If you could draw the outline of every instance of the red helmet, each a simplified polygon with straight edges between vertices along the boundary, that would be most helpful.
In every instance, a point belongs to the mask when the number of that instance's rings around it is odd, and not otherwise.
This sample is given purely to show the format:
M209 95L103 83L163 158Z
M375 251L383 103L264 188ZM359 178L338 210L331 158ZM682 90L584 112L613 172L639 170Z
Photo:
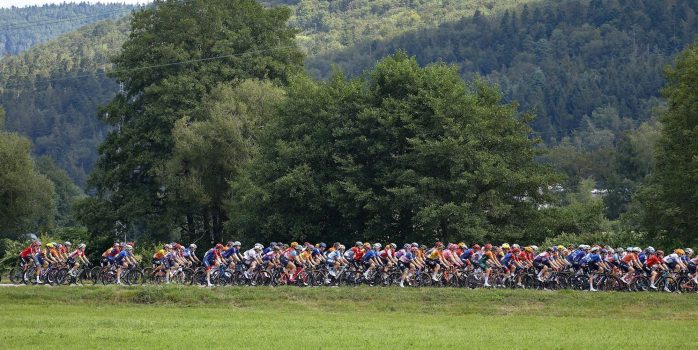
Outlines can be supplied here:
M222 244L218 243L219 244L216 244L215 248L218 249L223 249L224 246Z
M442 246L443 244L442 242L438 241L435 243L435 247Z
M489 244L487 244L483 247L487 250L488 250L492 249L492 245L488 243Z
M474 250L480 250L481 247L477 244L476 243L473 247Z

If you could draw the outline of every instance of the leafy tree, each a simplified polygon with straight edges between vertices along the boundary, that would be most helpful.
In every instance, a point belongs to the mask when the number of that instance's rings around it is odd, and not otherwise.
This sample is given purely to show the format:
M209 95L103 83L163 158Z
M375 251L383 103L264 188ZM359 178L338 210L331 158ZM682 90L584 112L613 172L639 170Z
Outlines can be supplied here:
M19 234L46 229L52 226L55 213L54 188L50 180L38 173L30 154L31 144L29 140L17 134L3 131L0 127L0 237L16 238ZM3 114L0 109L0 120Z
M398 53L380 61L375 68L362 77L348 80L338 73L325 83L302 77L290 84L287 101L280 108L278 117L269 122L260 137L260 156L254 160L246 177L235 178L230 226L243 236L257 239L306 240L347 240L357 238L373 240L492 239L521 237L521 227L531 223L527 220L544 198L542 191L552 179L546 168L534 162L536 142L528 138L530 118L517 119L515 105L501 103L501 95L497 90L481 82L466 85L454 67L438 64L420 68L414 58Z
M56 216L54 220L55 224L60 227L69 226L76 226L77 224L72 215L71 208L73 202L84 195L83 191L77 186L74 183L65 170L58 167L50 157L46 156L42 156L35 160L37 171L48 178L53 184L55 194L54 203L56 203Z
M246 79L270 79L282 84L302 69L302 55L294 43L295 31L287 27L289 11L283 8L266 9L254 0L196 0L192 1L157 1L154 7L135 13L131 23L131 34L119 55L114 58L115 67L111 76L124 83L124 93L115 97L102 111L103 120L114 127L100 147L100 157L90 181L101 201L115 213L107 219L118 218L133 235L146 235L155 239L166 239L178 234L177 229L184 226L188 235L193 238L199 230L206 229L216 241L222 239L224 215L217 207L192 208L174 188L167 187L161 175L172 158L176 141L172 131L177 121L186 118L192 122L208 120L209 116L204 101L221 83L234 84ZM199 228L194 218L195 214L201 216L203 223Z
M678 56L675 66L666 71L668 83L663 92L668 102L667 110L661 117L662 128L656 148L655 166L646 185L642 189L638 197L642 212L641 222L648 231L672 243L687 244L698 242L698 193L696 189L698 183L698 108L698 46L694 44Z

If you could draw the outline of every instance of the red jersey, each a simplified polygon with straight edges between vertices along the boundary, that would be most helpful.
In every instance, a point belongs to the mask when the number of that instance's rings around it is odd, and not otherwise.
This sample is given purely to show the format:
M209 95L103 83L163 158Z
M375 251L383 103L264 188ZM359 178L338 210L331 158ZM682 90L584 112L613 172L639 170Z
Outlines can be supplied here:
M661 263L661 259L659 259L656 255L652 255L646 260L645 265L646 263L647 267L651 267L655 265L656 264Z
M20 253L20 257L24 258L28 257L32 254L34 250L32 246L29 246Z

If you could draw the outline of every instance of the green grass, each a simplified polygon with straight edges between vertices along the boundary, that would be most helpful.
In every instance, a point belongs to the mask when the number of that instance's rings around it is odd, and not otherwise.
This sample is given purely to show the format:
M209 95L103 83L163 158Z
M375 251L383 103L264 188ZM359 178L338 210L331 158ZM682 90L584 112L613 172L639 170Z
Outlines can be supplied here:
M225 288L205 289L193 287L145 287L121 288L101 287L36 287L0 288L0 343L3 349L31 348L53 344L75 344L81 348L101 348L109 344L113 348L162 348L170 346L177 348L266 348L277 347L310 349L333 348L447 348L586 349L651 348L695 344L698 339L693 327L698 316L698 295L673 295L661 293L608 293L470 290L449 289L343 288L301 289L297 288Z

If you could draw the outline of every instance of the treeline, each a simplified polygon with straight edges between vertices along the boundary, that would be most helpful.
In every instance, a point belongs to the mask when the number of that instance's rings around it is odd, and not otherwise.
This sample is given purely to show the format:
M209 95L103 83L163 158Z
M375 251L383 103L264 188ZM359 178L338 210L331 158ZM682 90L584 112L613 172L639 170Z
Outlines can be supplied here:
M96 160L98 144L104 139L106 127L97 117L97 107L107 102L118 90L118 84L105 73L111 65L110 60L126 39L129 23L126 17L118 22L106 21L84 27L43 45L26 51L16 56L5 57L0 62L0 104L6 112L5 126L7 130L18 132L30 138L34 145L34 155L51 157L59 167L66 170L77 184L83 185Z
M70 32L88 24L109 19L113 20L121 18L137 7L130 5L111 3L113 4L91 4L83 2L80 3L70 3L52 4L40 6L30 6L19 8L0 8L0 56L17 54L39 44L46 42L62 34Z
M652 108L658 104L659 92L664 83L662 69L698 34L698 2L689 0L566 0L557 2L548 1L529 5L488 17L479 12L455 22L402 35L390 40L371 40L347 49L309 58L307 65L314 74L327 78L333 64L350 74L355 75L372 66L377 59L400 49L416 57L421 65L439 61L456 64L464 77L469 78L479 74L501 87L508 101L517 101L523 111L533 111L538 116L532 124L538 135L548 142L556 142L582 126L586 115L592 123L603 122L592 119L595 111L608 107L614 108L620 117L630 120L605 128L620 127L615 132L634 127L649 119Z

